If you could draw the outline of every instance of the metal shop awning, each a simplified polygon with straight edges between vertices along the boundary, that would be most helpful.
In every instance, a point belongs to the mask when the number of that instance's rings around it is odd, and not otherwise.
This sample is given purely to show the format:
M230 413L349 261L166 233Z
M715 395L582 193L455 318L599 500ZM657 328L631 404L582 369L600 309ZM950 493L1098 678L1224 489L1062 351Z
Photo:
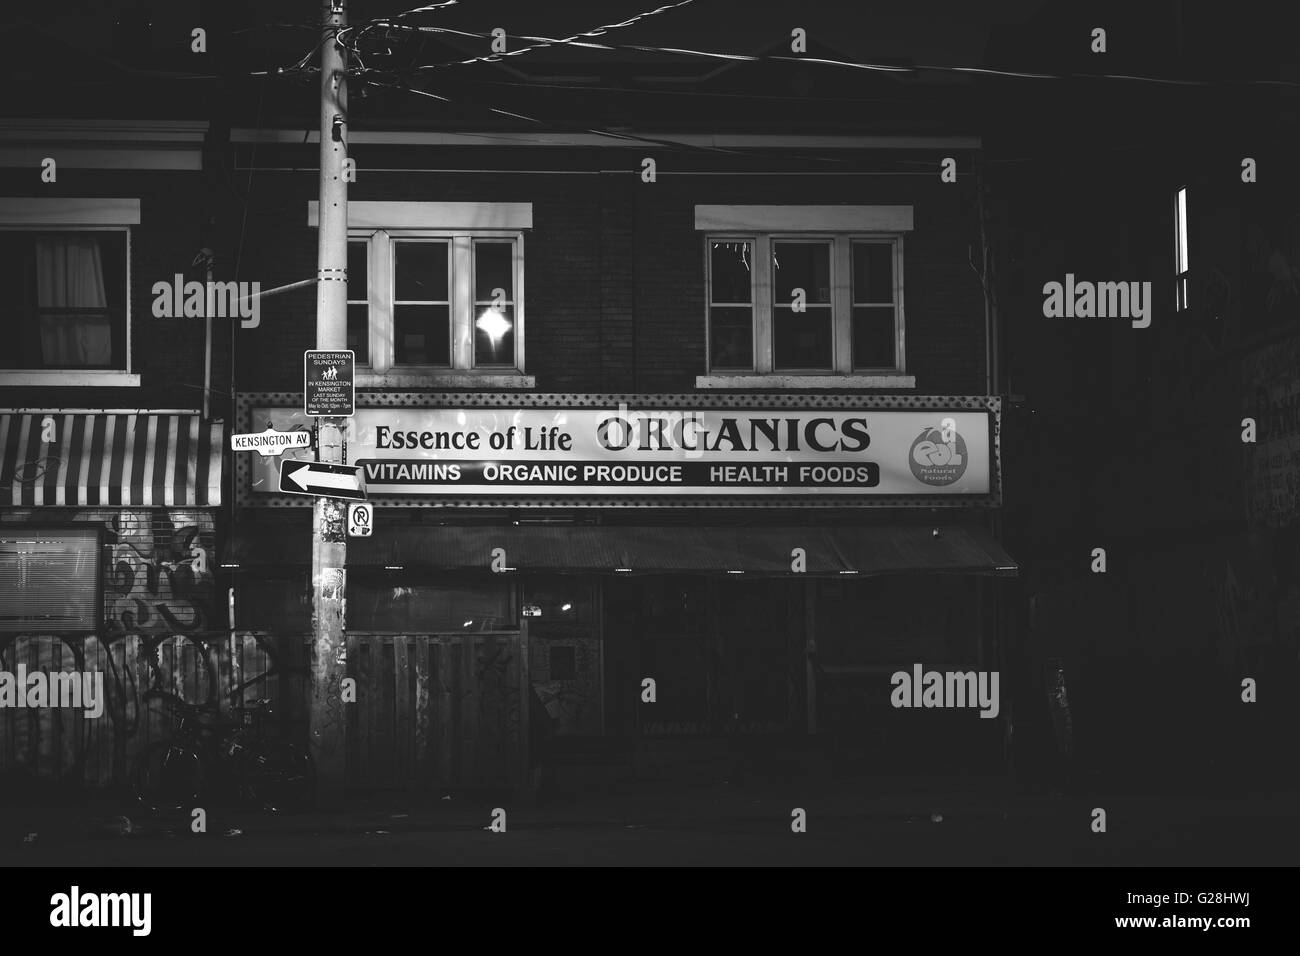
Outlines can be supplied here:
M197 414L67 414L55 412L0 413L0 507L49 506L211 507L221 504L222 424L202 422Z
M520 572L532 571L605 574L742 572L763 575L791 574L793 548L805 549L807 574L859 573L865 575L905 571L926 571L998 575L1016 575L1019 567L985 528L971 525L872 526L823 528L790 527L610 526L415 526L377 527L373 537L348 539L348 567L392 567L452 570L488 570L495 548L505 549L507 567ZM310 531L295 529L239 531L229 543L222 563L239 566L300 565L310 564Z

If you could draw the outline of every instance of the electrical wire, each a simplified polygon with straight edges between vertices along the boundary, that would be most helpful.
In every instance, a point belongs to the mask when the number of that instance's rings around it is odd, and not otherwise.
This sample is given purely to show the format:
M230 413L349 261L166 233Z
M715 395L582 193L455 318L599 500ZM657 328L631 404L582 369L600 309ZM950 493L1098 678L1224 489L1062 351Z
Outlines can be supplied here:
M1066 80L1117 80L1181 86L1212 87L1228 85L1263 85L1295 88L1300 87L1300 81L1252 79L1226 83L1214 80L1177 79L1128 74L1055 74L985 68L921 64L906 66L815 57L780 55L741 54L699 49L666 47L640 44L610 44L579 41L578 37L601 35L596 30L568 38L552 38L523 35L507 35L507 39L534 44L515 51L520 53L549 46L570 46L607 51L632 51L646 53L692 56L736 62L789 62L876 72L901 73L937 72L982 75L1022 79ZM417 68L422 71L437 70L480 62L495 62L512 53L508 52L480 57L425 65ZM426 25L418 28L424 32L447 34L485 40L494 39L493 34Z
M507 57L519 56L534 50L555 46L574 46L604 49L604 45L583 43L584 39L602 36L613 30L626 28L646 19L690 4L696 0L678 0L678 2L663 5L657 8L640 13L619 22L602 25L566 38L518 37L512 38L531 41L531 45L512 50L475 57L445 65L467 65L479 62L497 62ZM485 35L453 30L449 28L415 28L407 26L408 29L420 29L425 32L454 33L465 36L492 38L492 34Z
M716 99L768 100L781 101L814 102L836 104L859 103L911 105L914 101L901 97L833 97L804 95L720 92L701 90L682 90L633 88L574 84L486 80L477 78L473 81L478 85L565 90L579 92L591 92L615 94L633 94L672 97L694 97Z
M466 106L562 132L581 132L626 142L675 150L708 153L720 153L733 156L747 157L752 155L740 150L717 146L663 139L578 124L563 124L463 99L458 99L414 87L408 83L386 83L361 75L361 82L380 88L400 90L455 106ZM787 153L780 157L787 160L799 160L821 164L842 165L851 161L840 157L834 156Z
M385 83L363 77L361 81L375 87L399 90L436 100L454 106L465 105L506 117L550 128L558 128L558 124L515 112L462 100L458 100L405 84ZM745 155L741 152L721 147L689 144L584 126L580 124L561 131L588 133L639 144L651 145L663 148L697 150L726 153L732 155Z

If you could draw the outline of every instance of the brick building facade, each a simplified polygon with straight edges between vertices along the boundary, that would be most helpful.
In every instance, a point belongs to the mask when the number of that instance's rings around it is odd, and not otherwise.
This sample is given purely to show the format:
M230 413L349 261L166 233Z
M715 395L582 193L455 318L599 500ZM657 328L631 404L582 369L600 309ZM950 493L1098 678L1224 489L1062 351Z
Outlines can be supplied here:
M349 463L375 460L386 429L500 431L494 421L560 428L629 468L665 446L620 449L596 421L619 413L695 419L716 430L750 429L696 462L679 447L668 459L701 478L695 487L583 484L538 488L371 485L375 534L349 544L347 665L359 693L347 716L347 775L353 785L497 786L540 766L563 785L577 774L762 771L778 753L821 747L857 768L1000 767L1014 696L1006 686L992 713L890 707L891 673L924 669L999 671L1015 562L999 546L1002 406L989 359L998 349L995 314L984 287L977 139L955 125L809 120L783 132L750 118L628 119L648 139L621 146L593 133L537 134L420 122L365 107L350 129L350 342L359 364ZM102 218L129 232L130 367L88 370L48 350L3 374L5 531L13 540L78 521L104 525L102 584L111 592L138 558L150 621L105 600L98 628L43 629L36 604L7 632L5 652L56 670L105 653L121 685L111 735L101 742L57 716L2 726L6 765L103 784L123 782L133 752L166 729L166 706L142 695L149 688L228 707L252 696L275 697L289 721L303 718L310 611L310 498L279 491L275 459L229 450L228 434L312 427L302 411L302 353L315 345L315 302L310 287L264 296L256 326L218 318L207 346L205 317L155 318L154 283L205 278L199 248L213 250L213 278L275 289L316 276L316 136L243 103L214 110L212 127L159 124L148 136L188 136L183 168L117 168L103 156L44 185L28 159L50 134L15 121L1 210L7 224L78 232ZM76 469L111 468L113 444L88 440L53 454L32 436L47 415L90 415L82 433L119 414L145 455L166 447L172 495L161 502L141 470L111 472L124 490L105 502L60 471L63 494L34 500L31 448ZM821 477L801 481L717 478L763 450L774 467L827 462ZM488 483L494 458L428 453L432 440L393 462L458 465ZM945 445L951 471L916 451ZM150 161L165 166L179 151L154 144ZM136 532L154 542L120 557ZM940 178L944 160L955 159L956 181ZM80 267L65 266L65 282L85 282ZM199 609L182 616L168 594ZM559 452L529 460L564 464Z

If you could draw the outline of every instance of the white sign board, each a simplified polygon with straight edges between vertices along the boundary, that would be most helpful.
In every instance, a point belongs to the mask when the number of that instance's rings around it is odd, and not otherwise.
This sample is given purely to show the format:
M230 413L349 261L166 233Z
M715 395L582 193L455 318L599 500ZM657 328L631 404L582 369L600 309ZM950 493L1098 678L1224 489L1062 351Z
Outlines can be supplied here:
M367 537L372 535L373 529L373 507L367 503L350 503L348 510L348 537Z
M237 451L255 450L262 456L279 456L285 449L306 448L311 447L312 437L309 431L298 431L281 432L268 429L261 433L231 435L231 449Z
M756 495L809 497L986 495L992 493L992 424L990 411L936 408L932 410L705 408L645 409L472 407L452 408L359 408L345 430L349 464L359 466L369 495L394 497L611 495L672 496L709 496L723 500ZM254 415L283 427L304 419L292 409L257 408ZM255 461L253 488L274 489L263 478Z

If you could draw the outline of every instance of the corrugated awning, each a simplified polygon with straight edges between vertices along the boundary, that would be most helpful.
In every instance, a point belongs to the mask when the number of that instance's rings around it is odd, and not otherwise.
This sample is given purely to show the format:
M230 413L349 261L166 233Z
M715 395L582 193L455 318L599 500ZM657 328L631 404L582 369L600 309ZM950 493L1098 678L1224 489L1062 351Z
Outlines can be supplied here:
M721 573L731 571L775 575L791 574L795 548L804 548L807 574L878 574L905 571L922 571L1012 575L1019 568L987 529L975 525L823 527L420 526L385 527L377 519L374 537L348 539L348 567L423 567L448 570L489 570L495 549L504 549L506 567L520 572L619 573ZM310 563L310 530L237 533L227 548L224 563L235 565L301 565Z
M223 457L222 424L202 422L199 415L173 414L73 414L40 413L0 414L0 506L127 506L136 507L191 506L209 507L221 504L221 473Z

